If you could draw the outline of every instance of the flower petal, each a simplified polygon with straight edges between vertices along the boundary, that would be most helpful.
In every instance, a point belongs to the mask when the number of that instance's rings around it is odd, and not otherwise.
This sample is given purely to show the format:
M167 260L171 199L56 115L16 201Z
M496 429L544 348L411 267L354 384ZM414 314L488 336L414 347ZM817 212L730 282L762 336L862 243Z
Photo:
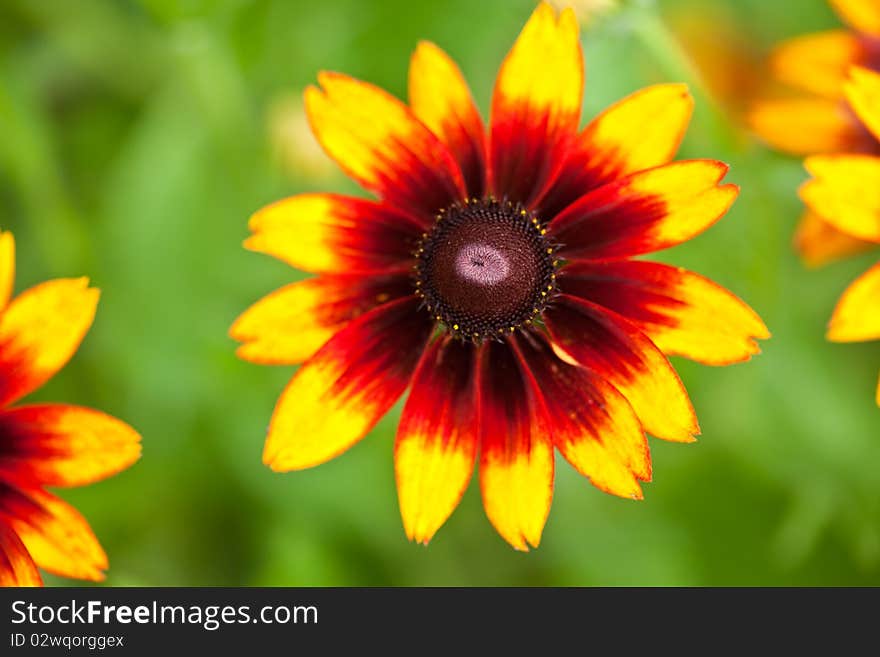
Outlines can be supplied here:
M386 204L349 197L327 194L303 194L288 198L266 206L251 217L249 227L253 234L244 243L245 248L273 256L303 271L319 273L342 273L384 270L408 266L412 263L414 251L423 230L416 220Z
M528 550L528 546L537 547L550 509L553 488L554 464L552 444L548 435L546 412L532 396L533 386L526 384L527 374L523 372L510 347L505 343L490 341L483 343L479 356L479 386L477 394L480 440L480 482L484 506L488 517L500 535L517 550Z
M819 267L847 256L854 255L865 251L875 245L870 242L854 238L832 226L814 212L807 210L803 215L796 230L794 238L794 247L808 267Z
M639 499L643 497L638 480L649 481L651 477L651 462L647 441L641 425L630 404L615 387L586 368L573 366L562 361L555 355L550 345L539 335L518 341L518 350L532 374L536 383L533 393L541 399L548 413L550 431L554 443L566 459L582 474L588 477L595 486L606 492L628 498Z
M0 233L0 311L6 308L12 296L14 286L15 272L15 246L13 234L9 231Z
M563 259L610 259L632 256L662 249L684 242L708 228L725 214L738 194L738 186L729 184L718 185L728 169L726 164L708 159L676 162L635 174L592 191L568 207L550 223L549 229L554 239L564 246L558 252Z
M42 586L43 582L36 565L22 542L14 531L4 524L0 522L0 587L35 587Z
M486 190L485 170L486 154L484 125L463 75L453 60L441 49L431 42L423 41L418 46L411 59L409 73L409 98L413 113L447 146L459 165L466 185L468 196L481 198Z
M129 426L116 418L88 408L56 404L43 404L13 408L0 412L0 478L8 481L15 480L28 484L55 486L79 486L95 482L122 471L137 461L141 453L140 436Z
M846 104L839 101L816 97L801 99L769 100L758 102L751 110L748 120L753 131L772 147L796 155L809 155L817 153L842 152L861 152L871 149L873 140Z
M428 226L439 210L464 197L465 191L460 169L448 149L412 112L405 104L377 87L338 73L324 72L317 77L322 88L310 87L305 92L306 109L313 131L325 150L349 176L393 205L409 210Z
M835 309L828 327L827 339L837 342L854 342L872 340L880 338L880 264L876 264L853 282L842 295Z
M878 140L880 140L880 74L874 72L864 68L854 67L850 72L850 79L846 81L844 88L847 99L859 118Z
M497 79L492 101L489 149L493 181L492 188L497 196L530 205L538 201L557 176L569 147L576 137L580 116L584 79L583 60L575 15L570 8L563 10L558 18L550 5L543 1L535 10L503 63Z
M856 30L871 36L880 37L880 4L875 0L829 0L832 7L843 20Z
M89 287L87 278L59 279L42 283L27 290L14 299L0 317L0 406L7 405L38 388L64 366L77 350L93 321L99 297L99 290Z
M85 519L72 507L55 496L38 489L23 489L0 483L0 523L6 524L16 532L37 565L43 569L60 576L96 581L101 581L108 566L107 557Z
M861 39L850 31L844 30L835 30L800 36L786 41L779 45L772 54L770 64L774 74L780 81L808 92L832 99L841 99L843 90L843 84L850 66L860 61L865 54Z
M474 469L478 443L476 423L474 349L472 345L446 336L433 343L425 353L413 378L412 389L403 411L395 445L395 469L401 513L406 534L410 540L426 544L452 513L464 493Z
M278 400L270 425L263 455L264 463L276 471L297 470L320 464L344 452L363 437L390 408L405 390L432 329L428 316L419 309L420 301L415 297L406 297L381 306L355 319L301 366Z
M230 337L242 343L235 352L242 359L261 364L299 364L308 358L351 320L388 301L411 294L412 287L408 271L373 275L326 275L291 284L273 292L253 305L235 321L230 330Z
M658 438L679 442L692 442L699 431L697 420L686 391L671 364L655 345L634 325L621 316L586 301L567 295L561 295L556 304L545 313L545 320L555 347L579 364L590 369L616 387L631 404L646 431Z
M578 262L564 268L558 276L561 290L614 311L636 325L664 354L683 356L710 365L724 365L743 361L760 352L756 339L770 338L768 330L758 315L747 305L733 294L708 279L683 269L646 261L619 261L606 263Z
M819 215L829 224L852 237L873 242L880 242L880 158L860 155L827 155L807 158L805 162L806 169L815 177L802 185L799 191L800 196L810 209Z
M616 103L593 120L578 137L566 160L559 176L541 203L538 214L546 220L550 220L567 206L593 189L633 173L668 163L672 160L683 138L692 114L694 102L685 84L662 84L645 88Z

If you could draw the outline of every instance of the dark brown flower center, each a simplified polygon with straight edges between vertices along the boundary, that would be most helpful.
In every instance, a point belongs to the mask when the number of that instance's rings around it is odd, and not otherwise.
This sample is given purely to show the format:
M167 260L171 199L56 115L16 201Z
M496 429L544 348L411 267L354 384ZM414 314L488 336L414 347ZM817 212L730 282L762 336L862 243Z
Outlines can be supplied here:
M532 322L540 315L555 289L554 245L545 237L546 231L535 216L520 205L491 199L473 199L461 204L456 203L440 213L432 231L424 235L417 252L416 280L417 292L423 299L428 311L452 333L465 339L480 340L514 331L524 324Z

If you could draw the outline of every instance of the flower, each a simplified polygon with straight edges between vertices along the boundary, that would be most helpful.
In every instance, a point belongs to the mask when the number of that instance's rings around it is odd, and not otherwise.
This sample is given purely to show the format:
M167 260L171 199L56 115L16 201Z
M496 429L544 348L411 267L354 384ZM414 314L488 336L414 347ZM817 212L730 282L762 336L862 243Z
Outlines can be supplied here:
M717 365L748 360L768 331L755 313L729 292L687 270L629 258L678 244L705 230L728 211L739 190L721 182L728 166L711 160L672 162L694 104L685 86L670 83L643 89L607 110L578 132L584 75L576 20L570 9L558 14L545 2L536 9L498 72L487 131L459 69L438 46L422 41L411 60L408 106L378 88L337 73L319 73L320 86L306 90L306 108L318 141L349 175L380 198L379 202L328 194L303 194L274 203L254 214L245 246L319 275L274 292L247 310L230 328L241 358L265 364L303 364L280 397L271 421L262 458L274 471L289 471L322 464L356 444L409 388L394 448L399 504L408 538L426 544L457 506L477 462L485 511L500 535L518 550L538 545L551 502L554 474L554 447L599 489L628 498L642 498L640 482L652 478L646 431L667 441L690 442L700 430L687 393L663 352Z
M880 72L880 3L875 0L828 0L841 18L851 26L850 30L839 29L797 37L781 44L772 55L770 63L773 72L779 81L801 91L796 97L759 101L750 112L750 124L757 134L773 147L797 155L811 155L823 153L880 153L880 143L851 107L846 90L849 71L855 66ZM837 229L827 218L808 210L802 218L795 236L795 246L807 265L816 266L863 251L872 244Z
M11 405L46 382L71 359L92 323L100 291L88 287L87 278L52 280L32 287L10 301L14 278L14 241L10 232L0 234L0 585L29 586L43 583L37 568L65 577L101 581L108 566L107 557L85 519L71 506L44 488L82 486L105 478L130 466L140 457L139 434L121 421L92 409L62 404Z
M738 130L743 126L745 110L766 85L766 77L761 56L750 33L752 27L731 7L723 3L686 3L672 10L667 19L670 30L697 78L698 83L704 87L708 96L724 113L730 125Z
M880 157L863 154L830 154L813 156L806 159L806 169L814 176L801 187L799 194L810 210L843 235L872 244L880 243ZM850 342L880 339L880 263L860 277L845 291L832 315L827 334L828 339L837 342ZM880 141L880 74L856 66L844 88L853 110ZM880 386L875 396L880 406Z

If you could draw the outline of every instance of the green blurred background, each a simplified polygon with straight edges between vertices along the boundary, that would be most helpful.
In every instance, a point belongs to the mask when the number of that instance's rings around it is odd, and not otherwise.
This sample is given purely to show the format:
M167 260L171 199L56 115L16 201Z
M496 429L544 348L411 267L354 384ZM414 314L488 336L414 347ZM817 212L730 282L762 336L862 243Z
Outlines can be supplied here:
M652 442L655 476L640 504L602 494L560 460L553 507L540 549L524 555L509 548L486 521L475 484L428 549L408 543L400 526L391 451L400 405L363 441L335 462L300 473L273 474L259 461L271 408L294 368L257 366L237 360L226 332L234 318L256 299L302 275L241 247L249 214L271 200L306 190L357 191L320 153L305 128L298 99L320 68L342 70L404 95L408 58L418 39L437 41L460 62L485 116L497 67L534 5L530 0L381 0L188 0L3 0L0 7L0 225L15 232L19 261L18 290L51 277L87 275L104 291L95 325L73 362L34 398L91 405L127 420L144 435L144 456L135 467L104 483L61 493L87 516L110 556L109 585L880 585L880 410L873 404L880 344L836 345L824 342L824 325L846 284L876 259L871 253L816 271L805 270L791 250L791 236L801 208L794 189L805 176L798 160L771 153L744 135L735 118L749 82L747 66L780 38L839 25L823 0L702 0L631 3L623 12L590 22L583 32L588 72L584 119L639 87L659 81L688 80L700 102L681 156L724 159L743 192L731 213L704 235L660 257L703 273L742 296L761 314L775 335L753 362L722 369L675 361L700 416L703 436L694 446ZM700 82L684 44L713 43L707 61L730 45L745 81L715 103L707 93L722 79Z

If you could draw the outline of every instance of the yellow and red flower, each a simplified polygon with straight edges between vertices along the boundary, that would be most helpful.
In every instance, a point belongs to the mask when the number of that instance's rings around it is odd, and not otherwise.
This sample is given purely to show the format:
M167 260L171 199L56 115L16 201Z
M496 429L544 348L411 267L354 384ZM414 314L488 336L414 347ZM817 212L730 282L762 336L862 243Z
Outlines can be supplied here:
M664 354L676 354L717 365L747 360L769 334L758 316L731 293L687 270L630 258L687 241L723 216L737 196L737 186L721 183L728 166L709 160L671 162L686 128L694 103L683 84L650 86L611 107L579 132L584 73L577 23L570 9L557 15L548 4L540 4L498 72L487 131L459 69L437 45L421 42L411 60L408 106L374 86L337 73L320 73L319 84L306 90L306 107L318 141L349 175L380 198L377 202L323 193L294 196L264 208L252 217L247 246L319 276L282 288L250 307L231 328L242 358L263 364L303 364L278 400L262 457L274 471L289 471L317 465L340 454L359 441L409 388L394 450L399 502L408 538L426 543L456 508L477 463L486 514L502 537L518 550L538 545L549 510L554 480L554 447L598 488L623 497L642 498L640 482L652 478L646 431L665 440L691 442L700 429L684 387Z
M831 154L808 157L805 164L813 178L800 187L800 195L812 212L842 234L872 244L880 244L880 157L866 154ZM839 343L880 339L880 263L860 277L845 291L832 316L827 333L828 339ZM861 68L854 68L845 89L849 101L855 112L880 142L880 74ZM876 401L880 406L880 386L878 386Z
M26 586L42 584L38 568L64 577L100 581L108 565L107 557L85 519L75 509L44 488L80 486L101 480L132 465L140 456L140 437L127 424L93 409L61 404L12 405L47 382L73 356L93 321L99 294L85 278L52 280L35 286L11 300L14 280L14 239L9 232L0 234L0 585Z
M750 115L750 123L757 134L773 147L795 155L810 155L830 153L880 154L880 142L861 118L862 114L851 105L847 82L853 67L880 72L880 0L829 0L830 4L851 28L834 30L797 37L781 44L771 56L771 68L777 80L801 92L794 97L762 101L755 105ZM795 237L795 246L806 263L815 267L865 250L873 244L839 228L828 218L809 208L802 218Z

